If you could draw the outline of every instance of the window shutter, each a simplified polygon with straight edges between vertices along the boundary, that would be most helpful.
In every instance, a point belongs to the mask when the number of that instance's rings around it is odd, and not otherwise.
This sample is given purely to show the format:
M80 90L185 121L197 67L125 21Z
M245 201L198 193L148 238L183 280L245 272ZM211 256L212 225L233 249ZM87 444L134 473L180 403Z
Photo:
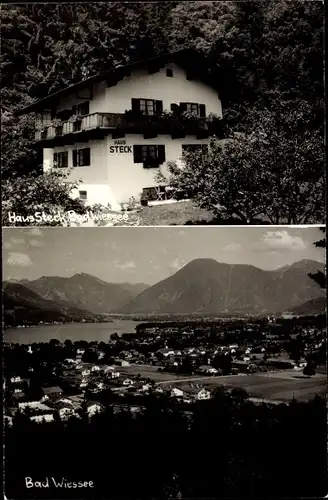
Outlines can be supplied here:
M160 100L156 100L156 106L155 104L156 114L158 115L162 113L163 111L163 102Z
M58 157L58 153L54 153L53 156L53 160L54 164L57 163L57 165L54 166L58 167Z
M132 98L132 111L136 112L140 112L140 99Z
M90 166L90 148L85 148L83 151L83 165L86 166Z
M183 112L187 110L187 103L183 103L185 102L181 103L180 104L180 108L181 112Z
M66 168L68 167L68 151L66 151L65 153L64 151L63 167Z
M78 165L77 160L77 150L73 150L73 167L76 167Z
M200 104L199 106L200 116L201 118L205 118L206 116L206 108L204 104Z
M134 147L133 145L134 163L141 163L143 162L142 155L142 146L140 145L135 145Z
M165 150L165 145L159 145L158 148L158 155L159 163L161 164L165 162L166 161Z

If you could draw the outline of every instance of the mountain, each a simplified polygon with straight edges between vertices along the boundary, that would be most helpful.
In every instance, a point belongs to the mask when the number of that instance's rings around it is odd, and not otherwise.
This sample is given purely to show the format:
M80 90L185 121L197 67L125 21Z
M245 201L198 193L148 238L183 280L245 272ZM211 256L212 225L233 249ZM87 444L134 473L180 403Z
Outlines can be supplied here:
M138 284L121 283L108 283L100 279L85 273L80 273L68 278L54 276L50 277L44 276L33 281L23 280L19 283L46 299L55 301L60 304L73 306L87 310L97 314L109 313L123 306L134 297L146 289L148 285L137 283Z
M318 270L324 270L324 264L309 260L301 261L274 271L266 271L250 265L232 265L218 262L213 259L197 259L192 261L170 277L146 289L119 311L123 314L149 314L204 313L211 314L245 312L252 313L269 313L281 312L300 305L308 300L322 297L325 292L307 275Z
M327 307L327 298L325 297L321 297L316 299L311 299L300 305L296 307L291 311L290 312L295 315L305 316L306 315L310 315L325 314Z
M75 307L65 306L54 301L45 299L23 285L16 283L5 283L3 285L3 298L4 316L5 324L13 326L21 324L25 322L35 324L41 321L47 322L60 321L94 321L101 318L100 316L85 310Z

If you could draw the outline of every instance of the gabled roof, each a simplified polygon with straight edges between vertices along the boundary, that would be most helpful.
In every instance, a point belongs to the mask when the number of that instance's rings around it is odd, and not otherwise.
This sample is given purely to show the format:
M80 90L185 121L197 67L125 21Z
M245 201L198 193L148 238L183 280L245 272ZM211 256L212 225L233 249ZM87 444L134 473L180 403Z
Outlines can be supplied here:
M155 57L124 65L118 65L112 69L101 72L75 84L69 86L38 100L14 113L16 116L20 116L55 104L61 98L67 95L89 87L95 83L105 80L107 80L109 86L115 85L119 81L130 74L131 72L146 66L150 66L159 67L168 63L173 62L182 67L193 72L199 80L203 81L216 89L216 83L211 75L205 59L202 55L193 49L181 49L171 52L165 53Z
M63 391L60 387L56 386L57 387L44 387L43 390L44 394L49 394L62 393Z

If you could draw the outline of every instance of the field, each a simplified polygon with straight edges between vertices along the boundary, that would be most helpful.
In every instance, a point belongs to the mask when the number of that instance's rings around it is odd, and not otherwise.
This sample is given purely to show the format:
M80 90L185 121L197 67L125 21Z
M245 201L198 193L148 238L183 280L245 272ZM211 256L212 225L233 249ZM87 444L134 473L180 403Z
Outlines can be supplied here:
M308 378L290 371L283 371L279 372L273 372L242 376L218 377L212 380L208 385L215 386L223 385L230 388L241 388L246 390L252 397L278 401L288 401L294 397L299 401L307 401L317 394L323 397L327 391L327 383L326 376L318 374L310 378Z
M175 374L171 373L159 372L156 366L146 365L132 365L125 367L119 367L118 370L122 373L126 375L135 375L140 374L142 377L151 379L158 383L165 382L169 382L173 380L177 380L178 378L182 380L189 379L189 376L185 376L179 377Z
M325 374L317 374L310 378L305 377L300 373L296 373L290 370L263 373L247 375L237 375L214 377L186 376L179 377L174 374L168 373L158 372L156 367L143 365L133 365L131 366L122 368L120 371L126 374L135 374L140 373L141 376L150 378L160 385L166 385L171 383L182 389L190 387L190 381L212 387L216 387L223 386L229 388L238 388L245 389L251 397L273 401L289 401L294 397L300 401L306 401L312 398L317 394L325 398L327 391L327 380Z

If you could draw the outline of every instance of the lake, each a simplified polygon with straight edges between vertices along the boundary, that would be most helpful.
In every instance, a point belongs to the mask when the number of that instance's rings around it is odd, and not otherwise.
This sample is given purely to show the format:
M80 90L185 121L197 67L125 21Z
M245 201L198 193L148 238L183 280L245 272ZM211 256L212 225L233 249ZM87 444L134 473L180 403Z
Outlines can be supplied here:
M22 344L30 344L34 342L47 342L53 339L58 339L61 343L68 339L72 341L82 340L91 341L108 341L111 334L116 333L120 335L124 333L135 333L135 327L142 322L127 320L114 320L113 322L107 323L81 323L57 325L42 325L26 328L12 328L4 330L4 341Z

